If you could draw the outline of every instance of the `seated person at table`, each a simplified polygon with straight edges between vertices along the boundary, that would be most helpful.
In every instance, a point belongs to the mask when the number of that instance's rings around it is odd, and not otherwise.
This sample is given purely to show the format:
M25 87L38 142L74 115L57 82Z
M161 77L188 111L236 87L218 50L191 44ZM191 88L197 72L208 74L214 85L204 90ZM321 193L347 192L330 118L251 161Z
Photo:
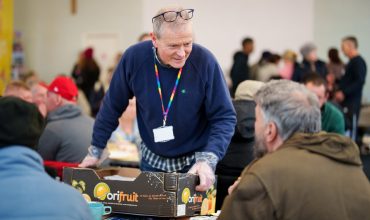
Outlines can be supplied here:
M42 159L36 151L36 145L44 127L44 119L35 105L24 101L16 97L1 97L0 102L0 189L0 194L4 200L0 206L0 219L4 220L23 219L36 219L40 220L47 219L63 219L86 220L92 219L89 208L82 196L78 191L67 185L54 180L45 173Z
M310 91L317 95L319 101L321 112L321 125L323 131L336 133L344 135L345 133L345 127L344 116L342 112L338 108L328 101L329 92L328 94L326 81L319 75L315 73L312 73L305 76L303 80L306 87Z
M282 80L269 82L257 92L255 96L256 107L255 138L255 154L258 158L245 168L240 178L229 189L230 195L225 199L219 220L272 219L322 220L326 219L345 220L359 220L368 219L370 215L370 184L362 169L362 165L358 148L352 140L344 136L333 133L320 132L321 128L320 109L317 97L307 90L304 86L291 81Z
M124 142L129 142L136 145L137 146L139 146L141 142L136 116L136 100L137 99L133 98L129 100L129 104L126 109L122 115L119 119L119 125L115 131L112 134L109 141L117 143Z
M3 95L4 97L9 96L11 96L18 97L26 101L30 102L34 101L32 99L32 94L30 90L24 82L20 81L11 81L6 87Z
M217 180L217 191L216 208L218 211L221 207L224 199L228 194L227 190L229 186L233 184L235 180L239 177L244 168L254 159L253 152L254 139L255 107L255 103L253 99L254 94L258 91L258 89L265 84L262 82L250 80L245 80L238 85L233 103L237 116L237 122L234 134L223 159L218 163L216 168Z
M44 160L77 163L81 162L87 153L87 149L91 140L93 126L94 120L90 117L83 114L80 108L77 107L76 102L78 94L77 88L71 78L64 76L57 76L49 86L46 103L48 113L47 118L47 123L44 131L40 138L38 146L38 151Z
M118 161L128 161L139 162L139 148L141 141L141 139L138 127L136 115L136 98L129 99L129 104L119 119L119 124L116 130L112 134L107 144L107 148L105 148L102 156L99 163L99 166L114 165L124 165L119 163L115 163ZM111 163L113 161L106 160L107 156L110 159L115 160L115 162Z
M38 106L40 112L45 118L47 114L46 102L47 94L47 86L45 83L41 82L33 85L31 89L32 95L32 99L34 104Z

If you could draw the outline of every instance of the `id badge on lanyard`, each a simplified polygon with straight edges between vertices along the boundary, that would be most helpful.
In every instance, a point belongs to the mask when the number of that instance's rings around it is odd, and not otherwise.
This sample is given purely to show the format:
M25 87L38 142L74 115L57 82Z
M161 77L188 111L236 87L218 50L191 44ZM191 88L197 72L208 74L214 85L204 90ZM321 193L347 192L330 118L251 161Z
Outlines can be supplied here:
M158 143L159 142L166 142L174 139L175 138L173 132L173 126L161 126L161 127L153 129L154 137L154 142Z
M175 139L173 131L173 126L166 126L166 122L168 113L174 98L176 91L182 72L182 68L181 67L178 73L174 88L173 89L166 110L164 109L163 100L161 89L161 85L160 85L158 69L156 63L154 63L156 78L158 87L158 91L160 98L162 106L163 118L163 126L153 129L154 138L154 142L156 143L161 142L166 142Z

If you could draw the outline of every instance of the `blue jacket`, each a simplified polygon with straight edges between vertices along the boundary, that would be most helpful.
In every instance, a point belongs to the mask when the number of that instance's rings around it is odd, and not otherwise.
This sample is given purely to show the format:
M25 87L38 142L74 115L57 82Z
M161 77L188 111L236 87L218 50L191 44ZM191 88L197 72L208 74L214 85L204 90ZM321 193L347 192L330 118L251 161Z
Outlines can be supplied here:
M34 150L21 146L0 147L0 193L2 201L0 207L0 219L4 220L9 219L51 220L73 220L71 219L81 220L85 219L88 220L92 219L88 206L80 193L71 187L53 179L46 174L43 167L41 158Z
M147 41L135 45L127 49L116 69L99 113L95 121L92 145L103 149L112 132L118 125L118 119L128 104L128 98L136 96L137 110L137 118L141 137L146 146L155 154L166 157L175 157L189 154L195 152L211 152L222 158L233 134L236 121L236 116L226 84L221 69L213 55L206 49L195 43L190 55L185 64L173 102L168 114L167 125L172 125L175 139L167 142L154 143L153 129L160 127L163 123L162 109L157 86L154 67L155 60L151 42ZM162 90L164 106L166 107L177 77L178 69L166 67L157 63Z

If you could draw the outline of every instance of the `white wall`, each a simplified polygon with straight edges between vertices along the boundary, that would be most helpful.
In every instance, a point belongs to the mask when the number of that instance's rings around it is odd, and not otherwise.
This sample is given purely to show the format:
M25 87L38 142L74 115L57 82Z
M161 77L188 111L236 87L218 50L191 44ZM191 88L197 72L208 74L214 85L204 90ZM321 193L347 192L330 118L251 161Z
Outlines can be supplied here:
M255 39L255 52L252 54L250 64L258 60L262 51L266 49L281 53L288 48L296 50L301 46L302 42L313 41L313 0L261 0L257 1L253 0L216 1L212 0L204 0L200 1L196 0L181 1L167 0L151 0L149 1L143 1L143 19L145 29L151 29L151 18L159 8L168 5L179 4L186 8L194 8L195 12L193 20L196 42L205 46L214 53L224 71L228 72L231 67L233 53L241 48L241 42L244 37L249 36Z
M61 73L69 74L79 52L82 48L82 34L87 33L117 33L121 36L118 51L123 51L130 45L136 42L139 35L143 32L152 30L151 19L158 9L164 6L176 4L195 9L194 22L195 41L209 48L215 55L224 71L228 73L231 66L233 53L239 49L241 40L248 35L254 38L256 49L251 58L251 64L259 58L262 50L267 49L280 53L287 49L298 50L303 43L313 41L318 45L320 57L326 61L326 50L331 46L339 46L341 37L354 33L360 40L360 51L370 66L370 25L369 0L324 0L235 0L231 1L223 0L189 0L185 1L177 0L78 0L78 11L76 15L70 15L70 0L14 0L15 16L14 22L15 28L23 33L23 40L26 51L26 64L32 69L36 70L46 81L50 81L56 74ZM370 102L370 77L368 77L365 92L366 101Z
M21 30L23 41L25 47L26 61L27 66L39 73L44 80L51 81L57 74L61 73L70 74L74 63L80 50L82 50L82 35L86 33L94 33L98 32L109 33L118 33L121 37L120 45L117 51L122 51L130 45L134 43L142 31L142 21L140 16L142 7L141 1L129 0L131 1L113 0L102 1L98 0L77 0L78 4L76 16L71 14L69 0L14 0L15 17L14 22L15 30Z
M369 14L370 6L370 0L354 0L350 1L344 0L315 0L315 6L314 37L315 41L319 46L319 54L323 59L327 60L327 49L334 46L340 49L341 39L346 36L351 35L356 36L359 42L359 51L367 63L367 80L363 94L363 101L369 103L370 99L370 46L369 42L370 38L370 12ZM343 61L347 62L349 60L342 55Z
M87 32L97 32L118 33L122 34L121 51L136 41L141 32L152 30L151 18L160 7L176 3L180 4L184 1L162 0L124 0L108 0L103 2L98 0L78 0L78 11L76 15L71 15L69 1L59 1L37 0L30 1L22 0L15 0L15 28L23 33L23 40L26 51L26 64L32 69L36 70L45 80L49 81L58 73L69 73L76 58L79 50L83 49L81 45L81 35ZM261 50L270 49L277 52L281 52L287 48L297 49L303 41L313 40L313 0L283 0L279 1L269 0L254 1L250 0L235 0L232 5L229 1L221 1L205 0L201 1L189 0L183 7L190 7L195 9L194 24L196 37L196 41L210 49L218 59L223 69L227 72L231 66L233 53L240 48L240 42L246 36L252 36L256 41L256 51L252 54L251 62L256 61L259 57ZM293 19L297 17L301 19Z

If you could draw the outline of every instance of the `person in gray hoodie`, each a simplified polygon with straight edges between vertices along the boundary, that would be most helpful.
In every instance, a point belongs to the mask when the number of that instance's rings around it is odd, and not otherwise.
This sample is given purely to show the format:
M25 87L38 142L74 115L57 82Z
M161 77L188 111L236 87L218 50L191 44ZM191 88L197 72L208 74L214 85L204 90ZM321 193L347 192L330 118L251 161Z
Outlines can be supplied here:
M48 92L46 104L48 112L46 128L42 134L38 144L38 151L44 160L66 162L73 163L77 163L81 162L87 153L88 146L90 145L94 120L90 117L83 114L80 109L76 104L78 94L78 90L71 78L64 76L57 76L54 80L48 87Z
M75 189L67 185L52 179L45 173L42 159L36 151L38 140L44 128L44 119L35 105L22 100L16 97L1 97L0 102L0 193L3 200L0 206L0 220L29 219L45 220L54 219L85 220L93 219L88 206L81 194Z

